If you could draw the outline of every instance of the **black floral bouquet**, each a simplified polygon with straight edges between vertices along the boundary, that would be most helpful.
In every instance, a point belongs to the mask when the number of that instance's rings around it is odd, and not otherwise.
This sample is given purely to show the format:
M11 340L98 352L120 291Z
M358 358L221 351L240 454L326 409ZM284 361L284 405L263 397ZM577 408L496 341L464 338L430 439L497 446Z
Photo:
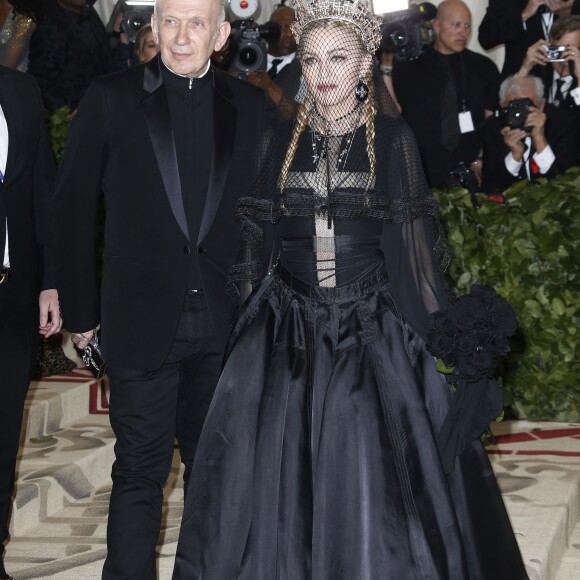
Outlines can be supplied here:
M464 295L455 300L448 310L436 312L432 318L432 324L427 336L428 351L444 363L447 383L455 383L461 379L470 384L491 376L495 370L497 357L506 354L510 349L507 337L513 335L517 328L516 316L511 306L489 286L473 285L469 294Z

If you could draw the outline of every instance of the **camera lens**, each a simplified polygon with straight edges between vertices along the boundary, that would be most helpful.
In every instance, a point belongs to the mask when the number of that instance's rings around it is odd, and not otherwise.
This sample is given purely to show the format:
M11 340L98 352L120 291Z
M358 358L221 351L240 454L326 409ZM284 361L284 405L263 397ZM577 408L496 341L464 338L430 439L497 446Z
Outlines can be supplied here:
M241 64L245 67L250 68L254 67L259 59L259 55L254 46L250 45L247 45L241 49L239 53L239 60Z
M136 14L130 14L127 20L128 27L130 31L137 32L141 28L148 22L144 14L134 13Z
M238 45L233 61L234 69L241 72L251 72L261 70L265 70L267 59L267 49L265 43L259 42L249 41L247 42L243 42Z
M392 50L403 47L408 43L408 32L404 23L396 23L391 23L384 27L382 44L385 49Z

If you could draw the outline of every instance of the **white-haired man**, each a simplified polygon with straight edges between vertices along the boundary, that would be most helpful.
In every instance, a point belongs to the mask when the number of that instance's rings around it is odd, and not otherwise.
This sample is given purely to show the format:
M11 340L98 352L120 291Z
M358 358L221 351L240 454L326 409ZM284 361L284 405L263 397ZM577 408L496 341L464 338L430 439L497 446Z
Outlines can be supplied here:
M571 115L546 103L544 97L544 86L541 78L530 76L511 76L504 80L500 88L500 104L508 113L488 118L480 132L483 145L483 189L487 194L505 189L518 180L525 179L533 181L535 177L552 177L577 163L577 157L573 119Z
M235 220L236 199L249 188L262 121L265 97L261 91L211 67L210 54L224 45L231 28L225 20L224 5L218 0L158 0L151 22L161 53L148 64L96 81L88 91L73 122L57 181L55 206L63 227L58 243L57 281L63 295L62 307L75 343L82 349L99 324L111 387L110 418L116 438L107 540L108 552L102 579L156 579L155 548L161 524L162 490L172 462L174 436L179 442L187 486L198 439L216 385L234 303L226 294L228 271L238 257L240 233ZM101 292L97 288L93 263L95 222L101 189L104 193L106 212L104 265Z

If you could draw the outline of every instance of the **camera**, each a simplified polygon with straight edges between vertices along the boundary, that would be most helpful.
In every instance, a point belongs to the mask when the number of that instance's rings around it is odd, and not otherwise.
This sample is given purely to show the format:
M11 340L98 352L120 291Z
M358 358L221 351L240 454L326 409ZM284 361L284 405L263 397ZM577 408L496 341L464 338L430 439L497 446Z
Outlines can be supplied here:
M513 129L523 129L529 132L532 128L524 126L530 111L530 107L534 105L533 101L529 98L519 98L511 101L503 108L499 112L499 116L506 125Z
M111 15L106 27L107 32L111 33L119 14L123 14L121 26L122 31L127 34L129 43L134 43L138 31L145 25L150 23L154 8L154 3L150 0L118 0L114 7Z
M151 22L151 16L153 13L153 6L149 4L137 6L131 6L131 10L125 11L122 26L124 32L126 32L129 38L129 42L134 42L139 29Z
M437 9L434 5L428 2L423 2L408 9L389 13L384 15L381 30L382 34L381 49L388 52L393 52L396 59L401 60L409 60L417 58L425 51L432 41L432 30L427 22L436 17Z
M234 55L232 59L231 72L245 73L259 71L265 71L267 68L267 56L268 48L267 41L274 42L280 38L281 30L280 26L272 23L263 25L256 25L251 18L250 20L237 21L232 24L232 30L230 38L233 48Z
M462 161L458 165L451 173L453 178L464 188L468 190L468 192L475 193L479 191L479 185L476 177L472 170L468 167L466 163Z
M566 48L563 44L558 46L554 45L543 45L544 50L546 50L546 58L551 62L561 62L565 61L563 54Z

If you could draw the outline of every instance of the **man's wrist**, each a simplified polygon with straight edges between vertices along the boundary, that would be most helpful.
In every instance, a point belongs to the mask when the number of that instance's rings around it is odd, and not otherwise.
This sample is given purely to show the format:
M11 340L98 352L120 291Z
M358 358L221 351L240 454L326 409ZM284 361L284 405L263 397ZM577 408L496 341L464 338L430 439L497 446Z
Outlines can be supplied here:
M542 130L542 133L537 135L532 135L532 140L535 148L538 153L541 153L548 145L548 144L547 140Z

